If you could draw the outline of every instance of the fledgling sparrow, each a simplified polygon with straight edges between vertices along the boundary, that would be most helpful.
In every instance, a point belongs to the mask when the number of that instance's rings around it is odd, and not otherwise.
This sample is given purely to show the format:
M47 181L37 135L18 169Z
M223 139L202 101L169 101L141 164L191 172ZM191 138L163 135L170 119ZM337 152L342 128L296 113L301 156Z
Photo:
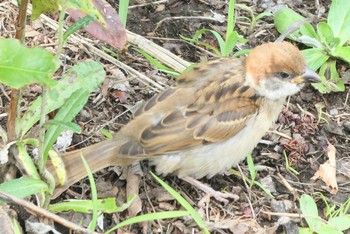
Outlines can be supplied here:
M128 165L140 160L148 159L156 168L157 173L164 174L174 174L192 183L192 178L211 177L228 169L240 162L250 153L278 117L286 97L298 93L305 82L320 82L318 75L307 67L304 57L297 47L287 42L276 42L261 45L252 50L247 58L224 58L200 64L178 78L176 87L170 88L156 95L142 105L134 115L134 119L115 134L112 140L106 140L94 145L62 155L67 174L67 182L63 185L57 184L54 197L58 195L71 185L87 175L79 155L83 155L94 172L113 165ZM218 200L225 201L225 196L214 194ZM55 175L53 165L48 165L49 171Z

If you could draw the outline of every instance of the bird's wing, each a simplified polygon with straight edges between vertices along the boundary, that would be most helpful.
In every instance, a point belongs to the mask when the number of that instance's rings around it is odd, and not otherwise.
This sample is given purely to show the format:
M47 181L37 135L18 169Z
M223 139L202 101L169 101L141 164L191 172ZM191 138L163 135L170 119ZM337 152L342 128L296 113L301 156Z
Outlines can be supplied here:
M150 113L156 113L157 121L151 122L143 126L140 124L135 124L140 129L134 129L134 131L139 131L137 136L131 139L120 148L120 154L125 156L162 155L198 146L202 144L209 144L226 140L238 133L244 127L249 119L256 115L262 98L257 96L253 88L244 84L244 74L241 68L232 69L225 67L216 72L216 79L206 78L207 74L205 68L207 65L202 68L191 71L181 77L179 81L179 88L173 88L166 91L155 96L145 103L136 113L136 121L142 121L143 117L147 118ZM191 88L197 82L193 77L204 80L201 81L200 88L195 89ZM187 96L190 101L183 106L184 100L177 102L177 100Z

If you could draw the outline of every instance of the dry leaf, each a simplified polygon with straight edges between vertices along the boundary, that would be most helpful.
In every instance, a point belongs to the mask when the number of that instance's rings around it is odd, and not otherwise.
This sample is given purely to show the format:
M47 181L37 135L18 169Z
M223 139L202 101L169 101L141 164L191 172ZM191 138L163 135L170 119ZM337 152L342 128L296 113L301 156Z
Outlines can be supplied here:
M338 190L338 187L336 177L336 162L335 158L336 154L336 150L334 146L329 143L329 144L326 151L327 151L327 155L329 159L323 164L321 165L320 166L318 170L315 174L311 179L314 180L319 179L323 180L330 189L330 193L332 194L336 194Z

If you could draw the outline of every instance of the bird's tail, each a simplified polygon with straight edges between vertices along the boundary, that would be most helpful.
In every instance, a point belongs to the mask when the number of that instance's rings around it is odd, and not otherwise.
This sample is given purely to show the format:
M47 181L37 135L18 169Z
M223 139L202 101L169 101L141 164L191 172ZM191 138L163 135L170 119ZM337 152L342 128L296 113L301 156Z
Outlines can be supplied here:
M56 198L69 187L73 184L87 176L87 172L82 161L81 154L85 159L93 173L109 166L116 165L129 165L133 163L136 159L118 157L118 154L120 146L120 141L114 140L106 140L101 142L82 149L69 152L62 154L61 156L66 173L66 182L62 185L60 185L56 172L56 170L51 161L48 161L47 166L48 171L53 175L55 179L56 185L52 198Z

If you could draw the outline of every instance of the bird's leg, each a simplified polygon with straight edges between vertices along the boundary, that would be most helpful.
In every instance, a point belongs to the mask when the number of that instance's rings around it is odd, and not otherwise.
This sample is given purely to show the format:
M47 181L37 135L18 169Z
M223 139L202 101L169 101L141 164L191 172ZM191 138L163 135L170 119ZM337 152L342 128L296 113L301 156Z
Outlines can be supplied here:
M232 199L236 202L239 198L239 196L235 194L229 193L224 193L215 190L209 186L203 183L198 180L188 176L184 176L186 177L182 177L181 179L191 184L199 189L203 191L208 195L215 198L216 200L221 202L228 203L228 199Z

